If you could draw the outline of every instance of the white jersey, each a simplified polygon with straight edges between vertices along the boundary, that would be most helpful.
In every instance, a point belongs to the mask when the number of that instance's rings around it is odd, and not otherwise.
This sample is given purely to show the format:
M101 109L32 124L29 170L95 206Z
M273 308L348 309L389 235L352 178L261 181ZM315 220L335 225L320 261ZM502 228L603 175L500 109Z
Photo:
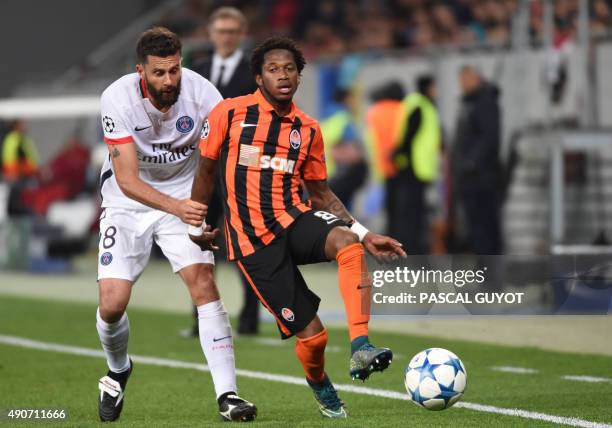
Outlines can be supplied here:
M101 95L101 113L104 139L107 144L134 143L137 151L140 178L160 192L181 200L190 197L192 184L199 157L198 145L203 125L211 109L223 99L218 90L207 80L198 74L186 68L182 68L181 88L177 102L165 113L159 111L149 100L146 95L146 87L137 73L128 74L115 81ZM128 208L140 210L152 209L124 195L117 183L110 154L104 163L101 174L101 183L102 207Z

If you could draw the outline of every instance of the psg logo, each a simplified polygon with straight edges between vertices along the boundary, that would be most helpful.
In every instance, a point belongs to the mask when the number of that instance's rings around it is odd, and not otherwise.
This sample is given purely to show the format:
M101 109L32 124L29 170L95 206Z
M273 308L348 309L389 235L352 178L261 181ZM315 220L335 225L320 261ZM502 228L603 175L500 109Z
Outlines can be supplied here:
M192 118L188 116L182 116L177 120L176 125L176 129L181 133L187 133L191 131L194 127L194 122Z
M297 129L293 129L290 134L290 142L291 148L295 149L295 150L299 149L299 148L301 144L301 136L298 130Z
M282 308L281 313L282 317L286 320L290 322L293 322L294 320L294 315L293 311L287 308Z
M105 266L109 265L112 262L113 258L112 254L110 252L106 252L102 254L100 258L100 263Z

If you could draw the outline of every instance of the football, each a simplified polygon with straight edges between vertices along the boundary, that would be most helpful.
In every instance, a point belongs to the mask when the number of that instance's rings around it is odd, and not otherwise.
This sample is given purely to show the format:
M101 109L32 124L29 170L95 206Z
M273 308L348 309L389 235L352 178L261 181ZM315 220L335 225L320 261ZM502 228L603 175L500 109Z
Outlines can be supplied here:
M431 348L420 352L413 357L405 370L404 383L410 399L419 406L431 410L441 410L451 407L461 398L466 388L467 374L464 364L454 353L442 348Z

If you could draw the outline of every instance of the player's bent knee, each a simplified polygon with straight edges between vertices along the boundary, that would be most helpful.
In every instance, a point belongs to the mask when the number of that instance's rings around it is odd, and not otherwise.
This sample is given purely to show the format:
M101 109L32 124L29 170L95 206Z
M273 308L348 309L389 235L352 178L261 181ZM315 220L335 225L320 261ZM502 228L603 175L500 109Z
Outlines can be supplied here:
M106 322L111 323L118 321L126 310L128 305L131 292L131 282L126 280L112 279L101 279L99 285L99 309L101 318Z
M343 238L339 250L348 246L360 243L359 238L355 233L347 229L343 234Z
M211 264L198 264L196 265L189 266L180 271L180 273L188 287L193 303L197 306L213 301L218 300L220 298L214 278L214 266Z
M216 289L216 282L215 284L213 269L211 265L199 265L201 266L198 270L197 275L195 279L195 283L196 289L206 291L212 290Z
M106 303L100 302L99 306L99 310L100 316L102 320L110 324L114 323L120 320L125 312L127 305L115 304L106 302Z
M358 244L359 240L358 236L346 227L337 227L332 230L329 234L326 244L326 255L331 259L335 258L338 252L343 249L351 245Z
M99 304L99 308L100 316L105 322L109 323L113 323L119 320L125 312L127 308L128 301L126 300L117 298L117 296L110 294L105 295L101 294Z
M323 331L326 331L319 317L315 316L313 320L302 330L296 333L296 338L305 340L311 337L315 336L319 334Z

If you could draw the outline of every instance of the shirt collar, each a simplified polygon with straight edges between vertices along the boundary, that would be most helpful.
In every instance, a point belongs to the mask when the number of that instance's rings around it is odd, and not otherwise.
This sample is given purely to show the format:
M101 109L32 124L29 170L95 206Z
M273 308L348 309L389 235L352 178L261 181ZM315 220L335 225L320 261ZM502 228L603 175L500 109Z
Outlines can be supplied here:
M215 52L213 55L213 63L223 64L227 70L227 68L232 69L236 67L240 61L243 55L242 49L237 49L233 54L226 58L223 58Z
M257 89L254 94L257 102L264 110L270 112L274 111L274 108L268 101L261 92L260 89ZM287 118L293 122L295 118L297 109L295 104L296 103L292 102L290 112L286 116L282 116Z

